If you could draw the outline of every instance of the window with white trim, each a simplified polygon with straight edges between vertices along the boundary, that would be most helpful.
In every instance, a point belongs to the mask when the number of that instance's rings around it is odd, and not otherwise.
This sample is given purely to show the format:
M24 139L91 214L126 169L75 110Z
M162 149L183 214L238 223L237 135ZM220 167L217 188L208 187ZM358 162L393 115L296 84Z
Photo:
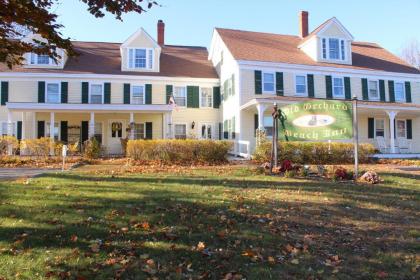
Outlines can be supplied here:
M132 86L132 93L131 100L131 104L141 105L145 103L144 101L145 99L145 90L144 86Z
M336 60L340 60L344 61L346 58L346 41L338 38L322 38L321 42L322 48L322 58L325 59Z
M327 57L327 43L325 38L323 38L322 41L322 55L323 59L326 59Z
M345 54L345 45L344 40L339 41L341 42L340 48L341 54L341 60L345 60L346 55Z
M1 128L0 126L1 131L1 135L3 136L7 136L8 134L8 123L7 121L5 122L1 122ZM13 123L12 134L14 136L16 136L16 124L15 122Z
M59 131L60 131L59 127L59 123L57 122L56 122L54 124L54 130L53 132L54 140L57 141L59 140ZM49 138L50 136L50 122L48 122L46 123L45 132L45 137Z
M134 126L134 139L145 139L145 124L143 123L135 123Z
M263 81L263 92L266 93L274 93L275 91L275 74L273 73L268 72L264 72L262 77Z
M199 107L208 108L212 108L213 104L213 95L212 88L201 88L201 106Z
M375 137L385 137L385 123L384 119L375 119Z
M330 59L334 59L336 60L340 59L340 51L339 53L340 48L339 43L340 43L339 39L333 38L329 38L329 57Z
M98 141L101 145L103 136L102 133L102 123L100 122L98 122L94 124L94 138Z
M378 100L380 99L379 92L379 82L376 80L369 80L368 83L368 88L369 100Z
M201 129L201 138L204 139L212 139L213 137L213 128L211 124L202 124Z
M59 103L61 102L60 97L61 97L60 90L61 92L60 86L61 88L60 83L54 82L47 82L46 85L46 102L49 103Z
M55 64L54 60L49 57L49 55L41 54L30 53L29 55L30 57L30 65L51 65Z
M103 102L103 93L104 87L103 89L103 84L98 84L92 83L90 84L89 99L90 100L89 103L92 104L102 104Z
M396 120L397 134L397 138L405 138L407 137L406 120Z
M175 124L174 127L174 134L175 139L186 139L187 137L187 131L186 124Z
M273 117L269 116L264 116L263 122L265 130L265 133L267 137L272 137L273 135Z
M296 86L295 84L296 91L296 95L303 96L307 95L307 79L306 75L297 75L295 79Z
M153 68L154 60L154 53L153 49L137 48L129 48L128 51L128 68L131 69L151 69Z
M394 85L395 101L400 102L405 102L405 84L402 82L395 82Z
M333 97L336 98L344 98L345 94L344 83L344 79L340 77L334 77L333 80Z
M186 88L184 87L174 87L174 90L173 95L176 105L180 107L185 107L186 105Z

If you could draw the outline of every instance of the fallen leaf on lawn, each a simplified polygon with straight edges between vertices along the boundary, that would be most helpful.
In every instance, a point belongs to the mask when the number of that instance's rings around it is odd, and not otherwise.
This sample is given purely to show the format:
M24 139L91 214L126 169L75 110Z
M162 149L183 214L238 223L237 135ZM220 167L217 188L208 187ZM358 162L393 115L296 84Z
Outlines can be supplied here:
M91 251L96 253L100 251L100 245L98 244L93 244L89 246L91 250Z
M299 264L299 260L297 259L293 259L291 262L291 263L296 265Z
M121 228L121 231L125 233L129 231L128 227L125 227Z
M197 246L196 249L197 247L197 251L203 251L204 250L206 246L205 247L205 243L200 241Z
M72 235L70 239L72 242L76 242L78 239L77 235Z

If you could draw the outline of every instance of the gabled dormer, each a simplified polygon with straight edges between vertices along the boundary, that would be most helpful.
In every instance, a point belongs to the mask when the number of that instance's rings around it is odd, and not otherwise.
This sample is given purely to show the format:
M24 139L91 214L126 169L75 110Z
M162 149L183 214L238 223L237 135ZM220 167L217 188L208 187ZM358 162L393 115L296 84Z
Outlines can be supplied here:
M67 60L67 55L65 51L61 49L57 49L56 51L60 58L57 58L57 61L55 61L46 54L27 53L23 56L25 60L24 65L25 68L44 68L59 69L63 69L65 64ZM21 40L30 44L36 45L40 42L46 42L46 40L41 36L37 34L30 34Z
M300 20L302 41L298 47L300 49L315 61L320 62L343 64L352 64L352 54L351 45L354 39L350 32L343 26L339 20L334 17L326 21L309 34L308 33L308 16L307 12L301 12Z
M160 72L160 62L161 46L142 28L141 28L133 34L120 46L121 58L121 70L124 71L155 72Z

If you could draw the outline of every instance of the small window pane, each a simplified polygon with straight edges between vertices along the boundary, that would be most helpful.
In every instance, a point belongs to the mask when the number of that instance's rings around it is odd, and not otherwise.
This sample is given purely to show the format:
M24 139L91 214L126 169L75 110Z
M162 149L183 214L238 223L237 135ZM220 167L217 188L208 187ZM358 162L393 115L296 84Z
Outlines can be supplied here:
M264 88L264 92L274 92L275 88L275 81L274 74L272 73L265 73L263 74Z
M58 83L47 83L47 90L46 94L47 98L47 103L58 103L60 102L60 98L59 89L60 87Z
M39 55L38 53L37 58L37 64L46 65L50 64L49 63L49 56L47 55Z
M378 82L376 81L369 81L369 99L371 99L375 100L379 99L378 84Z
M384 120L382 119L376 119L375 122L375 128L376 132L375 130L376 137L382 137L386 136L384 134L385 129L384 128Z
M92 84L90 88L90 103L93 104L102 104L102 102L103 86L100 84Z
M151 69L153 68L153 50L150 49L148 52L148 68Z
M135 49L134 66L136 68L146 68L146 50L144 49Z
M334 78L333 81L333 89L334 97L344 97L344 86L343 79L341 78Z
M212 89L210 88L201 88L201 106L204 107L212 107L213 99Z
M406 138L406 124L405 120L397 120L397 138Z
M344 60L345 60L345 44L344 40L341 40L341 59Z
M145 127L144 123L136 124L138 123L134 124L134 139L145 139Z
M272 137L273 135L273 118L270 116L264 116L263 123L264 123L265 133L267 137Z
M142 86L133 86L132 89L132 98L131 103L134 104L144 104L144 87Z
M394 87L395 95L395 100L398 101L404 101L405 99L405 92L404 83L397 82Z
M329 58L332 59L339 59L339 40L334 38L330 38L329 41Z
M322 40L322 53L323 59L326 59L327 57L327 51L326 40L324 37Z
M174 90L174 99L177 106L184 107L186 106L186 88L184 87L175 87Z
M175 124L175 139L186 139L186 125L184 124Z
M296 93L299 95L305 95L306 93L306 76L296 76Z

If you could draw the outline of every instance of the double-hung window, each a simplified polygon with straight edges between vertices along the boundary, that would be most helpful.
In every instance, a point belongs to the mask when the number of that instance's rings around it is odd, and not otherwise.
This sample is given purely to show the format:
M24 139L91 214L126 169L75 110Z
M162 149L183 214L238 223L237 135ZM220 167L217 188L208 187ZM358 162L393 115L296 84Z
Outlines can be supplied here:
M275 91L275 74L273 73L265 73L267 72L263 73L263 92L266 93L274 93Z
M135 123L134 126L134 139L145 139L145 124L143 123Z
M90 86L90 94L89 96L90 104L102 104L103 102L103 84L99 84L91 83Z
M186 124L175 124L174 129L175 135L175 139L186 139L187 134L186 129Z
M132 86L132 94L131 103L133 104L140 105L144 104L144 99L145 101L144 94L145 94L144 90L144 86Z
M334 77L333 80L333 97L336 98L344 98L345 94L344 83L344 79L340 77Z
M270 116L264 116L263 122L265 130L265 133L267 137L272 137L273 135L273 118Z
M297 75L295 79L296 96L297 95L302 96L306 96L307 94L307 83L306 76L302 75Z
M49 55L42 54L38 54L32 53L30 55L30 64L33 65L48 65L53 64L52 61L53 63L52 59L50 59Z
M368 83L368 88L369 100L379 100L380 96L379 95L379 89L378 85L379 85L378 81L374 80L370 80Z
M212 89L210 88L201 88L201 107L206 108L211 108L213 105L213 98Z
M153 49L137 48L132 48L128 49L128 68L133 69L153 69L154 55Z
M336 38L322 38L321 42L322 46L322 59L339 60L343 60L343 62L346 58L346 42L347 41Z
M100 122L98 122L94 124L94 137L101 145L103 136L102 129L102 123Z
M1 135L3 136L7 136L8 134L8 122L2 122L1 125ZM15 136L16 134L16 123L13 123L12 130L12 135Z
M405 102L405 86L403 82L395 82L394 87L395 97L395 101L400 102Z
M340 42L339 39L334 38L330 38L329 41L329 57L330 59L334 59L336 60L340 59L340 45L339 47Z
M397 132L397 138L406 138L407 136L407 132L406 121L404 120L396 120Z
M384 119L375 119L375 136L378 137L384 137L385 135L385 123Z
M46 102L49 103L60 103L60 83L56 82L47 82L46 85Z
M54 124L53 136L55 141L58 141L59 139L59 124L60 123L56 122ZM46 124L45 134L47 138L50 137L51 133L50 128L50 124L48 121Z
M212 125L210 124L202 124L201 129L201 138L204 139L212 139L212 134L213 136L212 129Z
M184 87L174 87L174 99L177 106L181 107L185 107L186 105L186 88Z

